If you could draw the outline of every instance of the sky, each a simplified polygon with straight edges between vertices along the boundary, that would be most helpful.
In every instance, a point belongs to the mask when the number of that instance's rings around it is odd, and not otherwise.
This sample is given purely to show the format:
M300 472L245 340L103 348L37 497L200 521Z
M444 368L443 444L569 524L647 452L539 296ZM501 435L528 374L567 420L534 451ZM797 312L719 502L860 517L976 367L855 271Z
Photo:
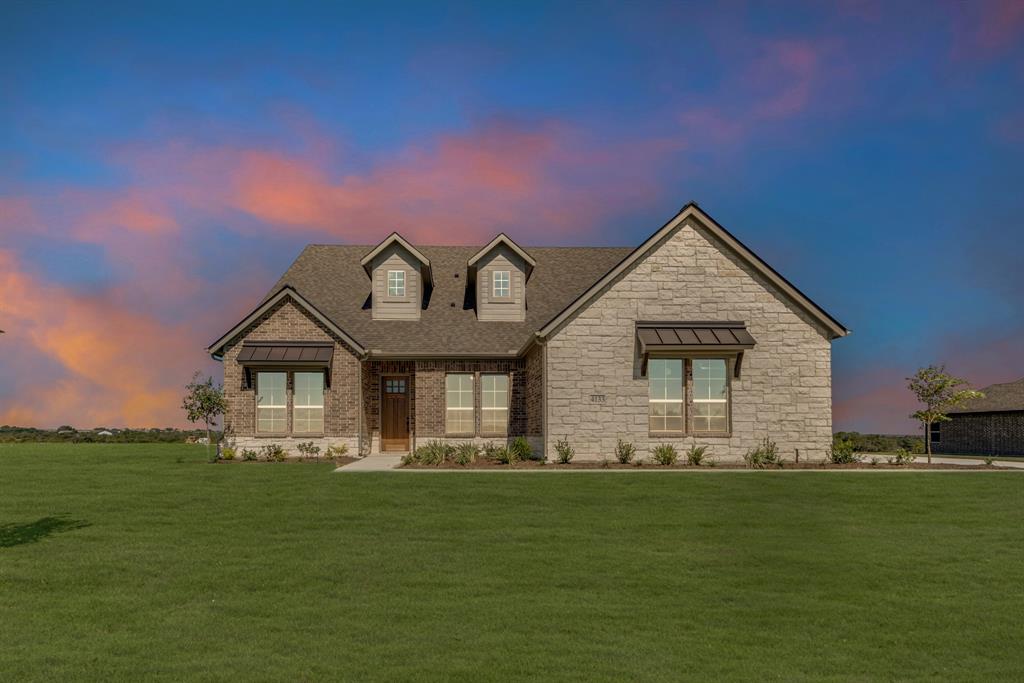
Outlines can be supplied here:
M251 310L307 243L374 244L394 230L421 244L482 244L502 230L524 245L638 245L692 199L854 333L833 343L834 428L910 434L914 404L904 380L920 366L939 362L979 386L1024 376L1024 0L884 2L850 0L827 3L247 3L3 3L0 9L0 330L0 424L147 427L185 425L180 396L193 371L222 375L203 349Z

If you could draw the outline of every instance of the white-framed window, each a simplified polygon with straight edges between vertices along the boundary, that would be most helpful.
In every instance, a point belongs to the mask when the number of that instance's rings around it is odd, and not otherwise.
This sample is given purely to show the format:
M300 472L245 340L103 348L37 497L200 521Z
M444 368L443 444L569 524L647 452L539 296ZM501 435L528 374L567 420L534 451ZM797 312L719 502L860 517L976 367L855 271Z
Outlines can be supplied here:
M505 374L482 374L481 379L481 432L490 435L503 435L507 433L509 409L509 376Z
M287 372L257 372L257 395L256 399L257 421L257 433L282 433L287 431Z
M475 433L474 416L473 387L473 375L469 373L454 373L446 375L446 432L450 434L471 434Z
M388 292L388 297L404 297L406 290L405 270L389 270L387 274Z
M693 359L693 404L694 408L693 423L694 432L707 432L722 433L728 430L727 365L725 359Z
M683 419L683 359L651 358L648 363L650 432L683 432Z
M510 295L510 271L494 271L492 276L493 282L493 296L496 298L508 298Z
M300 433L324 433L324 372L295 372L294 377L293 410L293 432Z

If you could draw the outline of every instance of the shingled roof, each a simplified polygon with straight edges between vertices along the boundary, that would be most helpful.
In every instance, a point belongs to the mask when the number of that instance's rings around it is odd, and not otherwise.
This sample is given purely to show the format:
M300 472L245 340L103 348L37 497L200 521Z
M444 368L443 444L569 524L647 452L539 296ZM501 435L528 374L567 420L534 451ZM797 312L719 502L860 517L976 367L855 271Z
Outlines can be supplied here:
M985 397L972 400L965 403L960 407L950 412L950 414L1015 411L1024 411L1024 378L1013 382L994 384L981 390Z
M328 318L375 355L445 356L456 355L513 355L519 352L539 329L578 297L600 278L634 250L628 247L531 247L525 248L536 261L527 293L525 322L481 322L477 320L472 290L467 290L467 261L480 250L478 246L416 246L431 263L434 286L419 320L373 321L370 300L370 281L359 262L373 246L339 245L309 245L264 298L265 302L287 285L292 287Z

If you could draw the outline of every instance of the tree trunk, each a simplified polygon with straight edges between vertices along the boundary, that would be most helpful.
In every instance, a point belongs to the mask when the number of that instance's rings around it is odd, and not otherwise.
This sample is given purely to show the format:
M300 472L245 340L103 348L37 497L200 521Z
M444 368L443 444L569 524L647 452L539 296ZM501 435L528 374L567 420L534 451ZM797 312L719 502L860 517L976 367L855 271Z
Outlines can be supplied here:
M207 443L207 455L209 461L210 459L210 448L212 444L211 432L209 423L206 423Z
M932 464L932 448L930 436L931 430L931 422L927 422L925 425L926 431L925 438L926 444L927 462L929 465Z

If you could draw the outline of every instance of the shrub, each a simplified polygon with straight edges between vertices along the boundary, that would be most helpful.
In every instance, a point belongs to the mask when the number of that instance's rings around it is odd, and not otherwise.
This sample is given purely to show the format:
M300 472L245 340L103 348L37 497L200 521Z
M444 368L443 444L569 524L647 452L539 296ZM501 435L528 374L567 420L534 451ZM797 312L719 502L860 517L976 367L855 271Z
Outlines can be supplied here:
M498 447L494 442L488 441L483 444L480 449L481 454L485 459L492 460L496 460L496 451Z
M453 446L437 440L432 440L414 450L414 461L424 465L430 465L434 466L443 464L447 460L451 460L455 450Z
M863 457L854 451L854 441L835 436L832 445L828 450L827 457L828 461L834 464L849 464L861 462Z
M893 462L898 465L906 465L911 464L916 460L916 456L907 449L902 447L897 449Z
M512 442L508 445L509 450L515 452L518 461L534 460L534 453L532 448L526 438L522 436L519 436L514 438Z
M709 447L707 446L696 446L694 443L686 452L686 458L689 465L694 466L698 466L702 465Z
M636 450L634 445L630 442L623 441L620 437L617 442L616 449L616 456L619 463L624 464L630 463L635 455Z
M225 460L234 460L236 456L236 452L235 448L229 447L224 447L221 452L221 458Z
M984 457L984 462L986 466L992 466L995 460L991 457Z
M575 455L575 450L569 443L567 439L564 438L556 442L555 448L557 455L557 461L562 464L566 464L570 463Z
M610 462L608 458L603 458L601 462L602 469L603 468L609 468L610 466Z
M269 444L262 446L260 450L265 460L269 462L281 462L285 460L287 455L283 447L279 444Z
M776 443L767 437L765 437L760 445L753 449L748 450L743 457L748 467L761 469L769 467L782 467L781 457L779 456Z
M479 449L475 444L469 443L463 443L455 448L454 460L457 464L465 466L474 463L478 457Z
M513 465L518 461L518 454L505 446L497 446L493 449L491 457L500 464Z
M410 452L403 455L401 459L401 463L404 467L412 464L416 462L416 457L414 453Z
M651 450L652 458L657 464L665 466L674 465L678 459L678 453L674 446L670 444L660 444Z
M300 458L305 459L311 457L318 459L321 449L311 441L307 442L302 442L296 445L296 449L301 453Z
M253 461L257 460L258 455L256 450L250 449L243 449L241 452L242 459L245 461Z
M332 459L345 456L347 454L348 450L347 444L342 443L334 445L328 446L325 452L325 457Z
M879 463L879 458L877 457L872 457L870 461L870 465L873 466L877 466Z

